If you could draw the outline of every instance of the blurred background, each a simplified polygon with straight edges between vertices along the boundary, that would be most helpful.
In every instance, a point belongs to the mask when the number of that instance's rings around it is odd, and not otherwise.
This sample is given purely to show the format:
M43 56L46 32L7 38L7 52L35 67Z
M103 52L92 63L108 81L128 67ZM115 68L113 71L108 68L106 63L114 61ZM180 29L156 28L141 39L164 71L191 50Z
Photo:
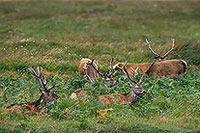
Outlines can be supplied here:
M0 69L1 73L8 71L24 71L27 67L40 65L51 71L69 74L76 72L78 61L82 58L96 59L100 67L104 67L104 64L109 64L109 60L113 57L115 59L115 63L119 62L151 62L155 61L145 42L146 37L151 41L153 49L158 53L163 54L171 48L171 39L175 38L175 49L167 59L184 59L190 67L199 68L200 60L200 2L197 0L157 0L159 1L151 0L102 0L76 0L72 1L68 0L57 1L47 0L0 0Z

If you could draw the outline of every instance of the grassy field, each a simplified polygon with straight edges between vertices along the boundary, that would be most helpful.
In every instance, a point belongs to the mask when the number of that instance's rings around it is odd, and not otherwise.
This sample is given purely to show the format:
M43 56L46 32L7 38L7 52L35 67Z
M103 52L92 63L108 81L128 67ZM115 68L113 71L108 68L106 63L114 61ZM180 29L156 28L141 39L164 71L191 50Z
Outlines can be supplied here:
M75 131L79 132L83 131L100 132L146 132L200 132L200 126L200 48L200 0L172 0L174 1L136 0L129 1L125 0L111 1L106 0L56 1L19 1L15 0L5 1L0 1L0 90L0 132L61 132L66 131L71 132ZM147 91L147 95L139 96L139 101L130 105L126 104L110 105L103 106L95 99L99 94L122 93L127 93L130 89L127 78L119 73L115 73L115 78L119 83L118 87L106 88L99 85L99 83L91 83L78 75L77 71L78 63L81 58L88 58L96 60L101 71L107 70L112 56L115 63L120 62L151 62L155 61L145 42L145 37L151 40L153 49L159 53L164 54L171 46L171 39L175 38L175 49L167 59L182 59L188 62L188 68L184 78L174 80L164 77L159 80L154 80L154 76L145 76L145 81L141 86ZM53 76L57 86L54 91L62 98L53 102L49 108L48 112L44 112L39 116L31 116L23 114L16 114L4 111L4 108L14 102L35 101L39 96L39 83L27 70L28 66L36 68L37 65L43 67L45 75ZM91 97L85 100L70 100L69 97L75 88L83 87L89 90ZM96 110L105 109L112 108L113 110L109 111L109 116L98 120ZM62 113L69 108L69 112L66 116Z

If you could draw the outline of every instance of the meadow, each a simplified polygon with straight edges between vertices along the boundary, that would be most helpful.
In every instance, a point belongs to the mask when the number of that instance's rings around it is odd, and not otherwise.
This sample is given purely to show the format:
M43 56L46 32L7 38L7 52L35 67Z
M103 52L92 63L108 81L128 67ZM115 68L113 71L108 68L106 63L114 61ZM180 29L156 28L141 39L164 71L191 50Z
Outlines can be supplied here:
M23 1L14 0L4 1L0 0L0 91L0 132L89 132L200 132L200 40L200 0L162 0L132 0L104 1L96 0L81 0L41 1L37 0L31 1ZM127 77L116 71L114 78L119 82L118 86L109 88L101 86L101 78L98 82L92 83L78 75L78 63L80 59L85 58L95 59L101 71L108 70L109 62L113 56L115 63L120 62L134 62L138 63L155 61L145 42L146 37L151 40L153 49L157 52L163 54L171 48L171 39L175 38L175 50L169 55L168 59L184 59L188 64L184 78L169 79L168 77L163 77L159 80L155 80L155 75L145 76L142 86L148 93L144 95L138 96L138 101L131 104L127 103L114 105L101 105L96 98L101 94L122 93L124 94L130 91ZM37 99L40 93L38 89L40 83L28 72L27 68L32 67L36 68L38 65L44 68L44 74L50 78L53 76L57 86L53 91L61 97L59 100L53 101L49 107L48 111L42 111L39 116L34 115L20 114L9 112L5 112L4 108L15 102L31 102ZM80 99L72 100L69 97L74 90L81 87L86 88L91 96L83 100ZM104 118L97 118L99 114L95 111L112 108ZM44 105L39 106L42 109ZM68 113L64 114L67 109Z

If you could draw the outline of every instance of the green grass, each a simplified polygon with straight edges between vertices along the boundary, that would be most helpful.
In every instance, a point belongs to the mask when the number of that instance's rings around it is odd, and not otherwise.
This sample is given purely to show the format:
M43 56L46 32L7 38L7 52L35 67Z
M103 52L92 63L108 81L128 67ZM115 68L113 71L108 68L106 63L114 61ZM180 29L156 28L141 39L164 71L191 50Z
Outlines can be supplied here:
M25 132L30 131L74 131L89 131L93 132L100 131L124 131L128 132L132 131L153 132L167 132L172 131L176 132L185 131L199 131L199 121L200 117L199 112L199 99L200 79L198 78L200 75L200 71L188 70L186 73L185 78L175 80L164 77L156 81L154 76L145 76L145 80L142 86L148 93L144 95L138 96L139 100L130 105L126 104L110 105L101 105L97 100L97 96L101 94L121 93L124 94L130 90L128 83L128 78L118 73L115 74L115 78L118 79L119 85L111 88L106 88L99 85L102 83L91 83L77 74L65 79L61 78L56 75L54 79L57 85L62 84L53 90L62 97L59 100L52 102L47 113L44 109L40 116L31 116L6 112L2 109L14 102L33 101L39 97L39 93L38 89L39 83L30 73L16 76L16 74L5 74L0 80L2 90L1 91L0 103L1 109L1 130L10 131L21 131ZM69 97L75 88L79 88L81 87L87 88L89 96L87 99L83 100L78 99L72 101ZM98 115L95 110L106 109L108 108L113 108L113 110L109 112L109 116L101 119L97 119ZM68 107L69 113L66 115L63 114ZM44 104L40 106L43 108Z
M153 1L149 0L141 1L99 1L95 0L91 1L34 1L16 1L0 1L0 91L0 132L60 132L64 131L69 132L77 131L106 132L171 132L178 132L191 131L198 132L200 128L199 115L200 67L200 26L200 1L194 1L179 0L171 1ZM152 55L145 43L146 36L151 40L153 49L159 53L164 54L171 46L171 38L175 38L175 49L167 59L182 59L188 62L188 69L184 78L172 80L166 77L159 80L154 80L152 76L145 77L145 81L142 86L148 93L143 96L139 96L139 101L130 106L125 104L101 106L95 98L100 94L123 93L127 93L130 89L127 83L127 79L117 73L115 79L121 80L119 86L110 88L104 88L97 83L93 84L88 82L77 74L78 61L82 58L88 58L96 60L101 71L106 70L109 65L109 61L113 57L115 63L119 62L153 62L154 60ZM5 107L15 102L33 101L39 97L39 93L38 89L39 83L27 71L27 67L43 66L45 75L55 76L56 84L63 84L59 87L56 87L54 91L60 95L61 99L52 103L48 113L43 113L39 116L31 116L19 114L14 114L2 111ZM84 101L71 101L69 97L74 88L84 87L90 90L91 98ZM109 112L110 116L99 120L97 117L96 109L112 108L115 110ZM70 108L69 115L63 115L62 113L66 108Z

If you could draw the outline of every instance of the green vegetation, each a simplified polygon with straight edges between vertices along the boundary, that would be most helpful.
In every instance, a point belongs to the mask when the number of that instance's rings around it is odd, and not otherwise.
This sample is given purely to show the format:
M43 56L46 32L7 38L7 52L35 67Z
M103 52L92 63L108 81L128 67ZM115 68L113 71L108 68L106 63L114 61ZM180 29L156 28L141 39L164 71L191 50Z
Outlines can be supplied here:
M200 131L200 77L200 29L200 2L180 0L172 1L153 1L149 0L141 1L96 1L98 0L88 1L16 1L0 1L0 91L0 132L64 132L82 131L101 132L177 132L192 131L196 132ZM102 106L97 100L98 95L102 94L121 93L126 94L130 89L127 77L115 72L114 78L119 81L119 85L111 88L102 87L99 83L91 83L77 74L78 61L82 58L96 59L101 71L106 70L109 65L109 61L113 56L115 63L120 61L137 62L153 62L154 60L152 55L145 43L146 36L151 40L153 49L159 53L165 53L171 46L171 38L175 38L175 49L167 59L182 59L188 62L188 68L184 78L175 80L164 77L159 80L155 80L153 75L144 77L145 80L142 86L148 93L144 95L138 96L138 101L130 105L126 104L110 105ZM50 77L53 76L57 86L53 91L62 98L51 103L48 111L42 111L40 116L31 116L24 114L17 114L9 112L5 112L4 108L12 103L28 101L31 102L35 100L39 97L38 82L27 70L28 67L40 66L44 68L44 73ZM81 87L86 88L90 96L86 99L82 100L70 100L69 97L73 90ZM109 116L100 119L96 119L99 114L95 110L108 109L113 108L108 112ZM68 114L63 114L67 108Z

